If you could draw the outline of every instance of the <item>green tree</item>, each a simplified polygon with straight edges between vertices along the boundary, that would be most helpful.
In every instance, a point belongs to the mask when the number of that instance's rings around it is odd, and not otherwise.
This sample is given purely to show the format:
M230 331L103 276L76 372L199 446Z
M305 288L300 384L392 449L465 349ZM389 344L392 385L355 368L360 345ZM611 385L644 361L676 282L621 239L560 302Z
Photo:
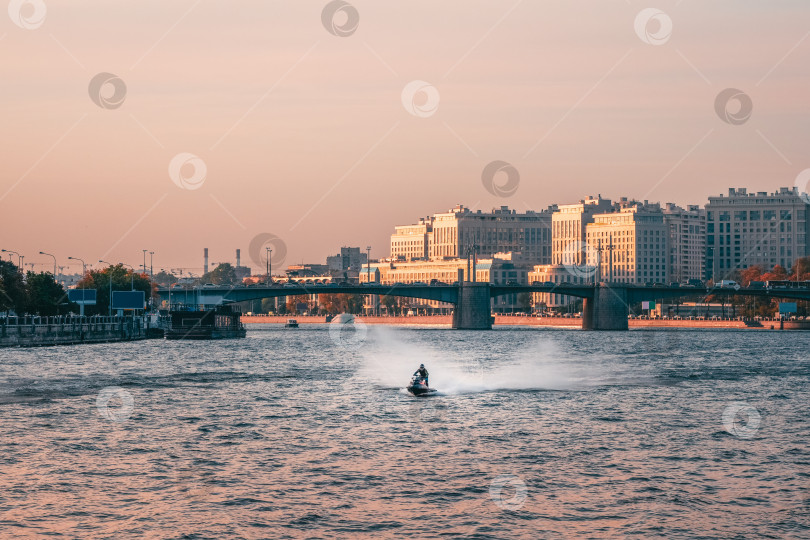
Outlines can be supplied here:
M67 311L73 308L77 308L76 304L69 303L67 299L67 295L62 285L56 282L51 273L39 273L27 272L25 286L27 295L26 312L30 314L35 314L43 316L53 316L59 314L59 309L60 305L64 305L69 306L63 311Z
M112 291L130 291L134 281L134 290L143 291L147 300L151 297L156 295L156 289L150 282L147 276L143 274L135 274L120 264L108 267L102 270L91 270L78 283L76 288L85 289L97 289L97 304L93 306L86 306L85 311L87 315L99 314L106 315L110 301L110 280L112 277Z
M237 281L235 270L233 266L229 263L223 263L218 265L215 269L205 274L199 279L202 284L209 283L216 285L234 285Z
M529 312L531 311L532 303L532 294L529 292L518 293L517 299L517 303L519 307L522 311Z
M152 279L157 285L166 287L177 282L178 278L172 274L165 271L160 271L159 273L155 274Z
M27 295L22 275L17 266L10 262L0 260L0 311L13 311L18 314L23 315L25 311L27 300Z

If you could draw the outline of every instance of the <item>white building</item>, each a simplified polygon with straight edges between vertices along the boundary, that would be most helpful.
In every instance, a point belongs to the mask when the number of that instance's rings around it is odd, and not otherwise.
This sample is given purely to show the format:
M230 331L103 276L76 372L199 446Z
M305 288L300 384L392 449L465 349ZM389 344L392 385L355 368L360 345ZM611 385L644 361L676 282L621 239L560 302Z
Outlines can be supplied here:
M586 242L588 246L588 264L597 266L600 281L643 284L650 283L666 283L668 279L668 254L669 232L663 218L663 214L657 205L650 205L646 203L629 203L618 212L593 215L593 223L586 225Z
M583 265L588 261L585 246L586 238L586 225L592 223L594 215L611 211L614 207L609 199L604 199L599 195L595 197L589 197L576 204L560 205L552 217L552 254L550 263L556 265Z
M687 209L675 205L671 203L667 203L663 210L664 214L664 221L669 230L669 265L670 279L680 283L691 279L700 280L705 279L706 242L706 211L696 205L689 205Z
M519 213L504 206L489 212L473 211L461 204L443 213L439 213L429 218L422 219L415 225L397 227L391 238L391 257L407 260L426 257L432 259L464 259L474 248L479 258L489 258L500 252L510 252L519 253L536 264L551 262L551 217L554 207L541 212L530 211Z

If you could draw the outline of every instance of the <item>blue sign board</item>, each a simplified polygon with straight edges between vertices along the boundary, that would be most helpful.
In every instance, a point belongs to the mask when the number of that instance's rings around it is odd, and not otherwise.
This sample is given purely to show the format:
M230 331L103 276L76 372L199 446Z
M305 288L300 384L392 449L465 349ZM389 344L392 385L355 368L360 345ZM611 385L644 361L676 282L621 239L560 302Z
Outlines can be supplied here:
M131 309L136 309L141 310L145 308L145 293L142 291L113 291L112 296L112 309L120 309L124 310Z
M68 289L68 301L81 305L96 305L96 289Z
M797 302L779 302L779 313L797 313Z

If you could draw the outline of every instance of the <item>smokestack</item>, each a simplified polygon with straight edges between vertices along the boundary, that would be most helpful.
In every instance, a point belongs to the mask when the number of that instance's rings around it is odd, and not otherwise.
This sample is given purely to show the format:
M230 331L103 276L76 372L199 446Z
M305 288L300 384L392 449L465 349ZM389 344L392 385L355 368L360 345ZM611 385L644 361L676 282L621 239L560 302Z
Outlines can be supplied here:
M241 266L241 251L240 249L236 249L236 266L237 268Z
M204 273L208 273L209 269L209 255L208 248L204 248Z

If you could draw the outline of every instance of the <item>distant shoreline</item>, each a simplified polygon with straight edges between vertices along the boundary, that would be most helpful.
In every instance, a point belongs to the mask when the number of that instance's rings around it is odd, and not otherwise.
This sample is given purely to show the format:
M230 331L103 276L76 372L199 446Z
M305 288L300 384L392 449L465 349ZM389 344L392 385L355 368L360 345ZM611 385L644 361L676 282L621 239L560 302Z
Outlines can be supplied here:
M661 320L629 319L628 323L630 328L729 328L759 330L779 329L780 321L761 321L762 328L755 328L747 327L743 321L730 320ZM531 326L573 328L581 328L581 322L580 318L503 316L495 315L495 326ZM450 327L453 318L449 315L439 315L437 316L410 316L376 317L358 316L365 324L412 325L422 325L445 326ZM254 316L242 315L242 322L248 324L276 324L283 325L290 318L295 318L299 324L322 324L326 322L324 316ZM806 321L804 323L785 321L785 329L810 329L810 322Z

